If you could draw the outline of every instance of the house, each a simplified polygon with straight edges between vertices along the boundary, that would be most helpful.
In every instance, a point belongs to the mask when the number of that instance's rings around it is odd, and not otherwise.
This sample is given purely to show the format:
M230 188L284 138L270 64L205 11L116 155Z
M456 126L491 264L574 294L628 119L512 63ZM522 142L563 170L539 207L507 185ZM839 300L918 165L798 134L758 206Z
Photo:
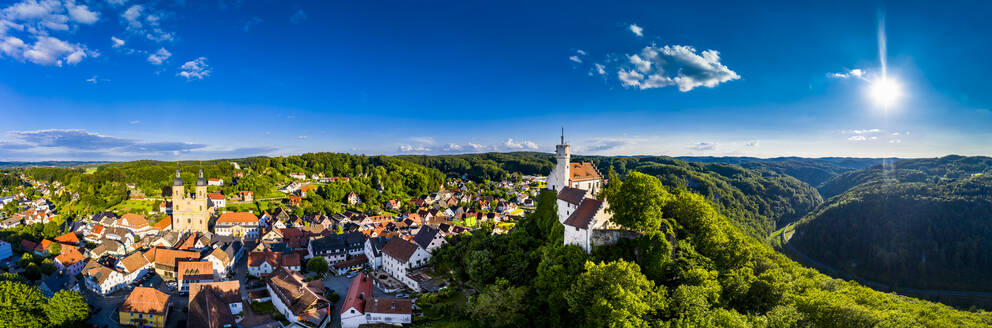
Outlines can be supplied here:
M565 219L573 213L578 208L582 201L590 196L588 191L586 190L569 187L564 187L558 192L557 199L558 214L559 221L563 223Z
M303 276L296 272L281 268L275 271L267 281L266 287L269 292L273 306L292 323L308 322L304 325L323 327L329 319L328 313L332 309L330 301L323 297L325 289L322 281L318 280L305 282Z
M208 186L223 186L224 181L223 179L215 178L211 178L209 179L208 180Z
M368 260L370 268L377 269L381 267L382 263L382 255L381 251L384 246L388 243L389 239L385 237L379 236L381 237L369 238L364 242L364 254Z
M364 249L365 235L360 232L351 232L338 235L334 234L310 241L308 248L308 257L320 256L324 257L330 263L332 263L346 260L349 255L358 255L364 253Z
M129 248L134 243L136 238L136 234L130 230L125 228L113 227L104 227L104 232L103 236L104 238L116 240L122 242L125 246Z
M226 198L223 194L217 193L208 193L207 195L209 202L209 206L215 208L226 207Z
M215 248L204 259L205 261L209 261L213 266L215 274L219 277L227 276L233 266L244 252L243 245L239 242L228 244Z
M248 273L253 276L260 277L264 276L276 271L279 267L284 267L289 270L295 271L299 271L301 263L300 256L294 253L286 254L268 251L261 252L250 252L248 260Z
M240 197L243 202L253 202L254 200L254 196L252 191L240 191L239 194Z
M300 196L302 197L306 197L311 194L314 194L317 188L317 186L309 185L311 186L303 186L300 190Z
M335 274L339 275L343 275L351 271L357 270L367 265L369 261L367 257L363 254L359 254L359 255L347 260L338 262L333 264L331 268Z
M0 261L4 260L8 258L12 257L13 253L12 252L12 248L10 243L4 241L0 241Z
M171 208L170 204L166 201L162 201L159 205L159 212L165 214L170 214L171 212Z
M153 268L153 264L140 252L135 252L130 255L117 262L116 267L117 269L122 271L124 275L124 281L131 282L141 277Z
M235 316L240 314L243 310L241 295L241 288L240 281L235 280L229 281L191 284L189 288L188 315L187 327L221 328L237 326L237 320Z
M57 269L60 270L65 271L73 275L79 274L83 269L85 257L78 247L67 245L63 245L60 253L55 259L54 263Z
M289 176L294 179L301 180L305 180L307 177L305 173L292 172L294 173L290 173Z
M154 288L142 287L136 287L124 301L119 308L119 324L129 326L165 328L169 308L168 304L169 300L169 295Z
M39 284L39 288L46 297L51 297L56 293L63 290L79 291L78 282L74 276L64 272L56 272L42 279L41 283Z
M393 210L400 210L402 206L402 202L396 199L391 199L386 203L385 207L388 209Z
M415 291L419 291L420 287L415 280L408 276L408 271L426 264L429 259L431 254L416 244L400 238L392 238L382 249L383 256L382 263L383 269L389 274Z
M413 240L416 244L425 250L432 253L434 249L438 248L446 242L444 235L440 230L429 226L423 226L414 237Z
M57 237L53 240L62 244L77 245L77 247L80 243L80 240L78 236L75 232L70 232L65 234L64 234Z
M564 243L567 245L577 245L590 254L592 245L592 234L593 230L608 228L610 218L609 214L605 211L606 207L605 202L596 199L586 198L582 202L562 223L564 226Z
M22 219L17 217L11 217L0 221L0 228L7 229L16 227L22 224Z
M340 315L342 328L354 328L368 324L386 324L391 325L410 324L412 320L412 301L407 299L377 298L373 297L372 288L372 279L361 273L352 279L347 294L343 300Z
M298 206L301 204L302 200L302 198L298 196L292 196L292 195L288 197L290 204L294 206Z
M259 225L260 219L251 212L225 212L215 221L214 231L217 235L230 236L238 238L258 239L260 230Z
M84 284L88 289L101 295L105 296L124 287L130 281L126 279L126 275L119 271L102 265L94 261L89 261L82 272Z
M208 282L213 282L215 278L213 270L213 264L208 261L180 261L178 265L177 273L178 287L181 292L188 292L189 288L189 284L193 283Z
M98 246L90 251L93 258L99 258L106 255L117 256L121 256L126 255L127 251L123 243L115 240L107 239L103 239L99 242Z
M157 248L152 248L144 253L144 257L151 263L154 270L163 280L174 281L177 279L177 270L178 262L183 261L195 261L200 259L200 252L178 250Z
M144 216L136 214L128 213L122 216L114 223L113 227L123 228L127 229L131 231L137 235L142 235L146 234L150 232L151 228Z
M347 195L347 203L350 205L356 205L361 203L361 199L360 198L355 192L352 192Z

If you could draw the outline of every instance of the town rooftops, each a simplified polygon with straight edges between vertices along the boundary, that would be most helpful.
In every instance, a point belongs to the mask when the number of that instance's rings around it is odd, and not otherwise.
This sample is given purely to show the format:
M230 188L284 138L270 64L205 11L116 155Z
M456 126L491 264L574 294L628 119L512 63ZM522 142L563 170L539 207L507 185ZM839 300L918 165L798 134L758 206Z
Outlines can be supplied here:
M222 194L218 193L208 193L207 195L209 199L214 200L224 200L225 198L226 197Z
M201 280L213 279L213 267L211 262L205 261L182 261L178 263L177 276L179 276L181 280L186 280L187 278Z
M149 264L149 261L139 252L135 252L121 260L121 262L125 269L129 273L134 272Z
M603 205L602 201L594 199L585 199L579 206L563 223L564 225L583 229L588 229L589 225L592 221Z
M404 314L411 315L412 313L412 300L408 299L380 298L369 298L365 300L365 304L364 309L366 313Z
M130 213L125 214L119 219L120 225L124 226L130 229L135 230L146 228L149 226L147 221L144 216L136 214Z
M572 162L574 163L570 163L570 169L571 181L584 181L601 179L600 175L591 162L584 162L576 163Z
M414 237L414 242L422 248L427 249L430 244L434 239L437 234L440 233L440 230L433 228L429 226L423 226Z
M396 259L405 264L416 251L418 247L417 245L401 238L392 238L382 250L383 254L387 255Z
M170 228L172 224L172 220L171 216L165 216L164 218L154 224L152 228L154 230L165 230Z
M329 301L322 296L326 288L324 287L322 282L318 280L310 282L305 282L303 276L285 268L281 268L274 272L268 281L268 285L272 291L272 298L278 297L288 308L293 314L306 320L311 322L315 321L319 322L322 316L327 315Z
M136 287L124 301L120 308L121 312L152 314L165 314L169 299L169 295L154 288L142 287Z
M64 234L55 238L55 241L60 243L73 244L78 244L80 241L77 234L74 232L71 232Z
M581 203L587 192L586 190L576 188L568 187L563 187L557 195L557 199L562 200L574 205L578 205Z
M196 285L203 285L205 284L195 283L190 286L187 328L197 327L216 328L235 327L237 322L229 307L229 303L223 299L220 292L214 288L202 288ZM239 283L236 280L231 282Z

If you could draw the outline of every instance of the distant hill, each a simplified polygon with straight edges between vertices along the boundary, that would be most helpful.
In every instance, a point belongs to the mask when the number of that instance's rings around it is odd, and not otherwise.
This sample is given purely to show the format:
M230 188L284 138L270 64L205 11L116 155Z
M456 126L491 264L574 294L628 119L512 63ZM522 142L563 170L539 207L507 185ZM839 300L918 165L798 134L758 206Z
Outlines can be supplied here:
M813 186L817 186L839 174L880 164L884 161L889 162L899 160L894 158L854 158L836 157L814 158L790 157L763 158L747 157L677 157L678 159L691 162L716 163L725 163L738 165L748 168L762 167L779 173L792 176Z
M851 275L900 287L978 291L992 291L992 226L992 157L976 157L948 156L942 158L905 160L841 174L824 183L820 189L824 197L834 196L797 223L789 244L811 258Z
M4 162L0 161L0 169L13 168L40 167L66 167L87 166L104 164L106 163L111 163L107 161L48 161L26 162Z

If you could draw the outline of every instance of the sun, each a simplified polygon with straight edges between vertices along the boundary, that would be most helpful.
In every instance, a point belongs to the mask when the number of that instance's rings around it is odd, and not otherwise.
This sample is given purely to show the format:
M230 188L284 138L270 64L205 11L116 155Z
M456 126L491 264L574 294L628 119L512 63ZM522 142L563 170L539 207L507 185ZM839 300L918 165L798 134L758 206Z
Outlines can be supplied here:
M902 95L901 87L898 82L887 77L883 77L872 82L869 90L871 98L879 105L888 108L896 103Z

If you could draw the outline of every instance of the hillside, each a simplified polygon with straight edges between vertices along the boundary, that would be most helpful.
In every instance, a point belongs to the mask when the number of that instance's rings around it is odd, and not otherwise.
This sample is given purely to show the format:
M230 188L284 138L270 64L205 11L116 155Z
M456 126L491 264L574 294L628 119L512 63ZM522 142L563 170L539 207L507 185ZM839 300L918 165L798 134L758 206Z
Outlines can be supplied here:
M809 257L843 272L872 281L901 287L971 291L992 291L992 253L987 251L992 248L992 174L992 158L949 156L944 158L907 160L843 174L828 181L822 188L830 194L839 193L804 218L794 228L795 233L789 243Z
M642 174L630 173L614 197L643 197L657 202L634 202L623 212L648 213L657 204L664 215L632 223L643 228L635 239L623 239L615 245L597 247L590 256L575 246L562 246L561 228L556 219L553 192L545 192L539 197L537 209L525 218L508 234L476 233L451 237L449 243L436 251L430 262L435 273L452 279L454 283L440 292L421 295L416 302L426 315L415 320L417 326L437 327L984 327L992 324L992 315L983 311L965 312L943 305L876 291L851 282L834 279L799 265L773 250L767 245L745 234L699 195L672 187L645 187L661 181ZM626 188L634 175L643 188Z
M882 163L883 159L867 158L850 158L836 157L814 158L788 157L765 158L743 157L677 157L678 159L691 162L716 163L723 163L739 165L746 168L765 168L776 172L794 177L813 186L818 186L834 176L847 172L864 168Z
M746 169L736 165L717 163L691 163L664 156L573 156L572 161L592 161L604 178L611 167L622 176L631 171L638 171L659 177L666 185L685 187L702 195L749 234L762 239L777 228L800 218L823 201L813 187L794 178L762 167ZM516 153L495 153L437 156L400 156L399 158L440 170L448 174L466 174L472 179L494 179L506 177L511 173L546 175L555 163L552 155L543 153L520 152Z

